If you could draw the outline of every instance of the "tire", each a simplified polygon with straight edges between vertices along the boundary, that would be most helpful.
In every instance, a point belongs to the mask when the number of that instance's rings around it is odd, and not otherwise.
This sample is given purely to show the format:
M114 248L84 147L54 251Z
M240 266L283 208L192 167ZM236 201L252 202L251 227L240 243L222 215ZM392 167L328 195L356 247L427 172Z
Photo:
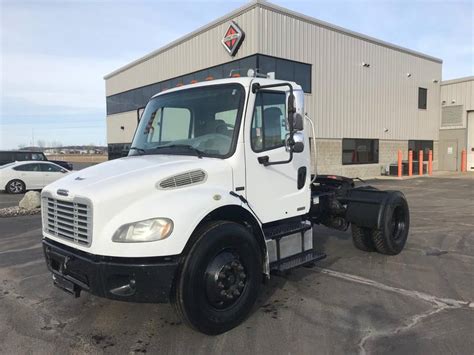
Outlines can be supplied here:
M372 230L368 228L360 227L352 223L351 227L353 244L358 249L367 252L372 252L376 250L372 237Z
M18 179L16 179L9 181L6 185L6 191L9 193L13 194L17 194L24 193L26 189L25 183L22 181Z
M255 304L262 281L262 258L259 246L255 237L243 226L233 222L219 221L207 224L195 234L197 238L181 264L175 284L172 301L178 313L188 325L203 333L210 335L215 335L223 333L233 328L246 319Z
M372 238L377 252L387 255L397 255L402 251L406 243L408 236L410 220L408 204L405 197L402 192L396 191L390 193L385 209L383 212L381 223L382 227L381 229L375 229L372 233Z

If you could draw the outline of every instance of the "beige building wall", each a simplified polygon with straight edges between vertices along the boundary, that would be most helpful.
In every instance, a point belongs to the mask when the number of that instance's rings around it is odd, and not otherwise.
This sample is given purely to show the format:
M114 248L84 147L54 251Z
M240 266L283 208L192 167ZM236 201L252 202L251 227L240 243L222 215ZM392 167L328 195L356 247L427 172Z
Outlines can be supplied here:
M474 130L474 126L469 127L467 120L468 113L474 111L474 76L445 81L441 82L441 96L440 94L441 110L440 145L440 149L444 150L440 154L439 170L460 170L462 149L468 149L468 130Z
M312 92L305 95L307 112L315 123L319 149L317 159L321 169L331 169L332 173L367 169L376 175L380 174L381 166L396 161L396 154L392 157L394 150L408 150L408 139L438 140L440 121L440 86L442 62L438 59L343 29L263 1L255 1L173 43L106 76L106 92L107 96L172 78L258 53L312 64ZM380 138L379 164L341 166L342 138ZM237 55L232 59L219 43L231 20L235 20L245 33L246 37ZM132 114L136 122L136 111L126 114L112 115L107 118L108 138L109 143L125 143L119 141L125 136L117 127L122 116L132 123ZM418 87L428 88L427 110L418 109ZM371 67L364 67L362 63L368 63Z

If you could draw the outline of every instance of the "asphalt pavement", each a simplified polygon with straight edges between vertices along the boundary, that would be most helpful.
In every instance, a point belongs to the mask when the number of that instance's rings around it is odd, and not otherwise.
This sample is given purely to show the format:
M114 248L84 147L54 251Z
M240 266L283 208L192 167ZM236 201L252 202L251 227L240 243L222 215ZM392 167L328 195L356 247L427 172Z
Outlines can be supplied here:
M298 268L283 276L274 276L262 287L258 302L249 318L240 326L222 335L211 337L192 331L178 319L170 305L136 304L101 299L84 293L78 300L54 287L44 262L41 246L40 216L0 218L0 354L101 353L237 354L345 354L349 353L418 354L471 354L474 347L474 254L474 175L470 175L428 178L399 181L379 181L374 184L382 189L401 189L407 196L411 211L411 232L405 249L400 255L392 256L361 252L353 247L350 232L340 232L318 227L314 232L314 242L318 249L327 253L329 257L312 268Z

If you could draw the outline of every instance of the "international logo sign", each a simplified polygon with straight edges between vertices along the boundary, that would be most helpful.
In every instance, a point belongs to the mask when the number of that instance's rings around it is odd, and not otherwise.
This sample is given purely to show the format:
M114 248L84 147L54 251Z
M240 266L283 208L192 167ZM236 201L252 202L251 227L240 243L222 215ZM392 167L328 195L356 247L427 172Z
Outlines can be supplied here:
M237 52L245 37L244 33L236 23L233 20L229 25L228 29L226 31L222 40L223 45L231 56L235 56Z

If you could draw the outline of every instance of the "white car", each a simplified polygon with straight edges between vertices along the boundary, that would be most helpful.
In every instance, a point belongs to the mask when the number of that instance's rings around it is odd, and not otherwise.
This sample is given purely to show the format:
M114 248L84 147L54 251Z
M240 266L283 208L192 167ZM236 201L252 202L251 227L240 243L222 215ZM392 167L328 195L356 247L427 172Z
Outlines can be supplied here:
M0 190L4 190L9 193L16 194L25 192L27 190L39 190L69 173L70 171L54 163L43 161L23 161L7 164L0 167Z

